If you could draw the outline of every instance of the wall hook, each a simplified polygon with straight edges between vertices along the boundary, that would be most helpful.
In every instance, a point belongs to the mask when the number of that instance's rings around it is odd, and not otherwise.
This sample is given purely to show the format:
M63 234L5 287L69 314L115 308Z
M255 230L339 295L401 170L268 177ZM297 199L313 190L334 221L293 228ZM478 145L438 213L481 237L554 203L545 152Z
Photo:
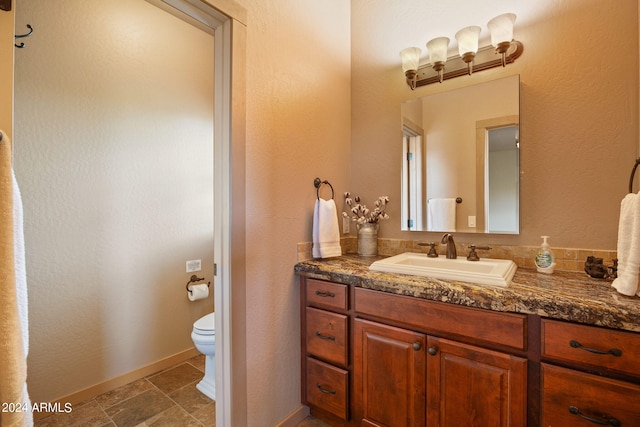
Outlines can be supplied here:
M19 35L15 35L16 40L17 39L20 38L24 38L30 36L33 32L33 27L29 24L26 25L26 26L29 30L29 32L25 34ZM22 43L16 43L14 44L16 48L24 48L25 46L24 42L20 42Z

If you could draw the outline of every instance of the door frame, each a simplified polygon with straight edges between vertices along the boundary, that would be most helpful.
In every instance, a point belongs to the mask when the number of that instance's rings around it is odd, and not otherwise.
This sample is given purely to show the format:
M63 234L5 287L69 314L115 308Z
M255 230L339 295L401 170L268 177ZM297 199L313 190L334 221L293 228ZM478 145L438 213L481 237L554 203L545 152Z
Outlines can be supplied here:
M233 0L146 0L149 2L214 35L214 262L216 266L214 285L214 302L216 333L216 426L247 425L246 346L246 297L245 238L245 176L246 94L246 10Z

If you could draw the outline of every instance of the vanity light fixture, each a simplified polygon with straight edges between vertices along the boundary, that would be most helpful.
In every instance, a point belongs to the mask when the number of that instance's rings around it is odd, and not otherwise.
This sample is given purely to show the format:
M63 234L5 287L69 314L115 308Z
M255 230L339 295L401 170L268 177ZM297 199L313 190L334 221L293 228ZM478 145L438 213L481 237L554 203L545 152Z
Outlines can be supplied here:
M460 57L467 65L467 71L470 76L473 69L473 61L478 50L478 42L481 29L479 26L469 26L458 31L455 36L458 43L458 48Z
M410 86L412 90L415 89L415 85L421 50L422 49L415 47L404 48L400 53L400 55L402 62L403 70L406 76L407 82Z
M438 74L439 82L442 82L443 76L443 72L447 58L448 48L449 42L449 38L445 37L439 37L434 39L433 39L426 43L427 49L429 53L430 60L432 67Z
M478 42L481 28L477 26L466 27L457 32L455 36L458 43L458 55L447 58L447 53L449 41L448 37L439 37L429 41L427 45L431 67L436 75L429 71L429 66L419 66L421 50L417 47L404 48L400 53L407 84L413 90L418 87L465 75L470 75L474 71L479 71L507 65L515 61L523 53L523 46L521 42L513 39L513 25L517 15L511 13L505 13L490 20L487 25L491 33L491 45L478 49ZM445 72L445 63L451 64L453 71ZM499 54L501 59L495 59L495 54Z

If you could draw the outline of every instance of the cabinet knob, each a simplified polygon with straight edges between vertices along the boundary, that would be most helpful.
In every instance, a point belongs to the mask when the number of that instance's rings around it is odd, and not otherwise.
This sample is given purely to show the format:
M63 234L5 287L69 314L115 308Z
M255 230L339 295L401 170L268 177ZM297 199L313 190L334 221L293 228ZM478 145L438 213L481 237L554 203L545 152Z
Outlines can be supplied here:
M421 349L422 345L423 344L419 341L417 341L413 343L412 346L415 351L419 351Z
M433 347L429 347L428 350L427 349L429 355L434 356L437 354L438 350L439 349L435 346L431 346Z

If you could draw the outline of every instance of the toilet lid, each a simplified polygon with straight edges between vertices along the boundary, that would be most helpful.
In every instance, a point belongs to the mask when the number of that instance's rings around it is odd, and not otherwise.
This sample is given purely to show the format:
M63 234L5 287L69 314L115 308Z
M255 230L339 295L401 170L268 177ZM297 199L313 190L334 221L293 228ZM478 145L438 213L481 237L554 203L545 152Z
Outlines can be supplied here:
M210 313L197 320L194 324L194 332L205 335L215 335L215 313Z

